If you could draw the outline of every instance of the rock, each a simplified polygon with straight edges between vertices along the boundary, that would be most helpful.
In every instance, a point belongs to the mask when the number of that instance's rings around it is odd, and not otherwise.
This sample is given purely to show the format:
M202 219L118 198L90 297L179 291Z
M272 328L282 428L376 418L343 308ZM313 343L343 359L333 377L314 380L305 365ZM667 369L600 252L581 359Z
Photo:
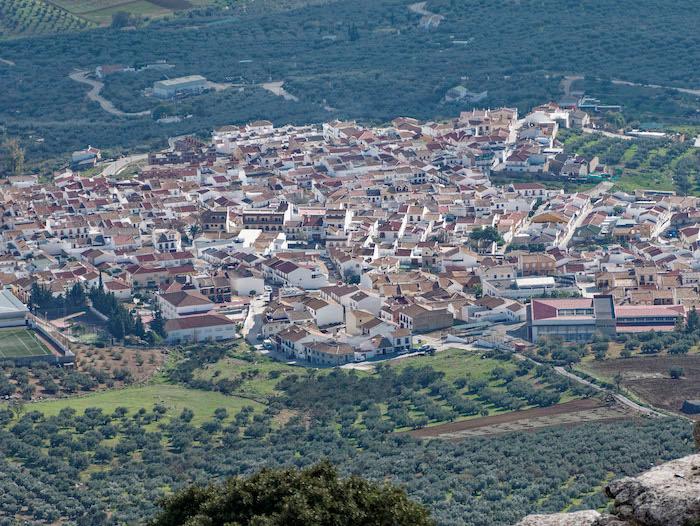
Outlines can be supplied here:
M595 511L590 510L573 513L563 513L548 515L532 515L525 518L515 526L700 526L700 454L696 454L660 465L636 477L627 477L612 482L605 489L606 494L613 499L612 515L602 515Z
M586 510L572 513L563 513L547 515L531 515L526 517L516 525L518 526L593 526L596 521L602 516L594 510Z
M593 526L634 526L631 522L621 520L616 517L607 515L602 517L594 522Z
M700 523L700 454L682 458L656 467L636 477L627 477L612 482L606 488L606 494L614 500L613 515L624 521L629 521L642 526L681 526Z

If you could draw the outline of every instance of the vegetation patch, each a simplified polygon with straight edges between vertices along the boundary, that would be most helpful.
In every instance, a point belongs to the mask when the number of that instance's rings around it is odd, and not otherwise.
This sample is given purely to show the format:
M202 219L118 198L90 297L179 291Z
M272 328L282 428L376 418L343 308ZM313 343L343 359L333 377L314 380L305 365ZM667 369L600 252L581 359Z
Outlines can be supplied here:
M30 409L38 411L48 416L57 415L63 408L69 408L81 413L90 408L97 407L105 413L112 413L118 408L125 408L130 412L135 412L142 408L150 410L155 406L162 407L171 415L176 415L186 409L190 410L194 413L193 422L200 423L214 415L216 409L223 408L233 415L238 412L244 407L250 407L256 410L261 410L263 406L257 402L246 399L214 393L209 393L167 384L156 384L145 386L136 386L68 399L40 402L26 407Z

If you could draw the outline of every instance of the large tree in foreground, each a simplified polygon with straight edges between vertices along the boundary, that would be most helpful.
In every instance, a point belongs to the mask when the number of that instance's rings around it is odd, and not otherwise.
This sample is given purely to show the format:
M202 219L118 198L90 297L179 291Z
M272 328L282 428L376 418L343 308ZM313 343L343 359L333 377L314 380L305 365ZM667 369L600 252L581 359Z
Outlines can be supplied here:
M327 461L306 469L263 470L249 477L235 477L222 484L205 487L193 486L164 499L161 504L163 511L151 522L151 526L368 526L426 526L434 524L426 508L409 500L404 490L389 484L377 484L355 476L340 478L334 467Z

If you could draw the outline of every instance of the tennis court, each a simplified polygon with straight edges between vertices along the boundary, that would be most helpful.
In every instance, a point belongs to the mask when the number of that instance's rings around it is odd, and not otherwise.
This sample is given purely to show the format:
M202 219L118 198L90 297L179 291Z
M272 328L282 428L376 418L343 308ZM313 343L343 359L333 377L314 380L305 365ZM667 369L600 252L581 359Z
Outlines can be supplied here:
M33 331L25 328L12 328L0 329L0 360L4 358L17 358L48 355L52 353L47 346L42 343Z

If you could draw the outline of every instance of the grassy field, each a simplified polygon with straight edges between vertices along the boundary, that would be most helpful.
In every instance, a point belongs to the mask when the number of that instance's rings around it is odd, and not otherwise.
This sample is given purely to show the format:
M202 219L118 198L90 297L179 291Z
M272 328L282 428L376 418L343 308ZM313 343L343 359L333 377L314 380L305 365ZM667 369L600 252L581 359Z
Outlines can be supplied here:
M493 377L494 370L498 368L503 370L507 373L514 372L517 368L515 362L499 360L487 357L481 352L477 351L452 348L432 356L414 357L394 362L390 365L400 370L407 367L421 367L428 366L445 374L444 380L451 383L460 378L467 378L471 380L485 380L488 384L488 388L501 392L506 392L506 387L503 381ZM488 403L483 403L483 408L487 410L489 415L497 415L511 412L507 409L498 407ZM547 384L542 383L532 372L521 378L537 388L546 388ZM569 391L562 393L559 403L568 402L579 398ZM460 394L466 398L476 401L480 400L478 395L470 394L464 390L460 390ZM485 415L475 415L466 417L462 417L458 420L468 420L480 418ZM526 405L524 409L534 406Z
M47 415L56 415L62 408L69 407L74 409L79 413L83 413L86 408L95 407L101 408L105 413L111 413L118 407L125 407L131 412L144 408L150 410L156 404L162 404L167 408L170 415L177 415L185 408L191 409L194 413L193 423L200 423L209 419L217 408L225 408L231 414L238 413L243 406L250 406L257 410L262 409L263 405L251 400L234 396L227 396L219 393L196 390L169 384L153 384L148 386L138 387L131 387L119 390L108 391L82 397L48 401L31 404L31 409L40 411Z
M500 367L508 371L512 371L516 368L514 363L510 361L503 361L484 357L483 352L453 348L437 353L433 356L419 356L401 360L391 365L400 370L410 366L415 367L429 366L438 371L445 373L445 380L451 382L460 377L469 376L474 379L488 379L494 369Z
M239 379L243 380L240 388L235 391L239 394L258 400L265 399L280 393L274 388L280 380L290 374L304 374L304 368L296 367L277 362L267 358L262 358L255 362L250 362L234 357L227 357L194 373L196 378L210 380L217 378Z
M7 359L37 356L50 355L51 351L37 338L33 331L23 328L11 328L9 329L0 329L0 359L7 358Z

